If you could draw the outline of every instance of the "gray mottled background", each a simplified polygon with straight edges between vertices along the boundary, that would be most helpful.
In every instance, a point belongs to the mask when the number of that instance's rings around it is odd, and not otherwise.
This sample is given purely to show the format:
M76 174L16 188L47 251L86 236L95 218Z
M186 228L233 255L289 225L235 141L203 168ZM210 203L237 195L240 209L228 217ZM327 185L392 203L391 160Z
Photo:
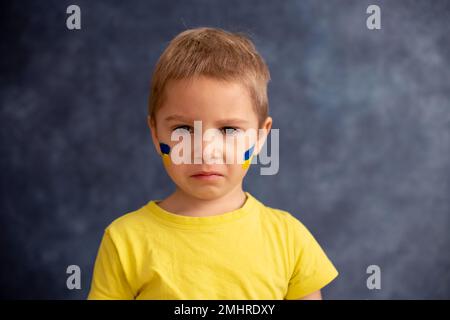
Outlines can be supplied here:
M153 149L146 123L146 104L151 73L157 59L170 39L187 27L211 26L249 33L270 67L272 78L269 87L270 112L276 128L280 129L280 172L274 176L261 176L257 167L252 168L245 183L246 189L268 205L290 211L310 229L340 272L340 277L322 291L325 298L397 299L450 298L450 37L450 1L216 1L47 1L1 1L1 118L0 297L5 298L43 298L84 299L88 293L94 261L104 228L114 219L145 204L149 200L169 195L173 187ZM369 4L381 5L382 30L372 32L366 28L366 9ZM82 31L66 30L66 7L78 3L82 12ZM368 290L366 286L366 267L373 264L380 265L382 273L382 290ZM66 266L76 264L82 268L82 290L66 289Z

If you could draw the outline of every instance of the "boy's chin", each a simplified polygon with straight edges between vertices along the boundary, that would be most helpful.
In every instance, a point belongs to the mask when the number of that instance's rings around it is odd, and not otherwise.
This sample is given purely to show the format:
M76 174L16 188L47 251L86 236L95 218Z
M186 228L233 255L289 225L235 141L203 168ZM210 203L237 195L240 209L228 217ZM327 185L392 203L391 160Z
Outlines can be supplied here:
M219 188L212 186L204 186L206 187L191 188L188 190L186 190L186 194L187 193L193 197L202 200L214 200L220 198L226 194L226 190L223 190L223 188Z

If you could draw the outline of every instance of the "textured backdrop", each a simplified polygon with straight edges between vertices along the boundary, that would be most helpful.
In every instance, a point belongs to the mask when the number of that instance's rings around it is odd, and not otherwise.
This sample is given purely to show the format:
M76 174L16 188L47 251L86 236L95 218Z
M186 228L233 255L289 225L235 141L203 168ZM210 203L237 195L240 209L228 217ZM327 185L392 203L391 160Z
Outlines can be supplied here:
M62 1L2 1L0 26L1 42L1 121L0 294L2 298L45 298L84 299L88 293L93 265L104 228L114 219L170 192L173 187L154 151L146 124L146 104L151 73L157 59L170 39L187 27L210 26L249 33L269 66L272 78L269 87L270 113L280 131L280 172L273 176L260 176L258 167L253 167L245 182L246 190L268 205L290 211L310 229L340 272L340 276L322 292L325 298L379 299L384 298L450 298L450 1L440 1L190 1ZM72 32L66 28L66 7L74 3L81 7L82 30ZM82 272L82 290L66 289L66 267L72 264L80 265ZM366 28L366 9L370 3L381 6L381 30L371 31ZM366 267L373 264L381 267L381 290L368 290Z

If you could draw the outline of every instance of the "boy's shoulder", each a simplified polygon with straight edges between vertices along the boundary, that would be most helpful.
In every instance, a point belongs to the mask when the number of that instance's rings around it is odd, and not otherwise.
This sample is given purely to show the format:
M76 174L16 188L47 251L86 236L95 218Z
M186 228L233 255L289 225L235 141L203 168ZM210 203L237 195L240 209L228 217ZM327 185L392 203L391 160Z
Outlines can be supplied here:
M298 218L288 211L276 208L265 206L266 210L265 216L270 218L268 225L272 225L277 232L277 233L281 233L286 234L289 239L295 243L294 247L295 246L304 247L309 245L315 239L308 227Z
M262 212L263 215L268 218L275 219L285 220L289 221L293 218L295 218L290 212L282 209L269 206L268 205L264 205Z
M293 214L289 211L282 209L273 207L266 205L259 201L263 210L261 210L261 214L263 217L268 219L275 223L280 223L293 228L306 228L300 220Z
M144 231L148 230L150 220L146 209L148 202L140 207L134 210L126 212L115 219L106 227L105 231L112 233L120 233L140 231Z

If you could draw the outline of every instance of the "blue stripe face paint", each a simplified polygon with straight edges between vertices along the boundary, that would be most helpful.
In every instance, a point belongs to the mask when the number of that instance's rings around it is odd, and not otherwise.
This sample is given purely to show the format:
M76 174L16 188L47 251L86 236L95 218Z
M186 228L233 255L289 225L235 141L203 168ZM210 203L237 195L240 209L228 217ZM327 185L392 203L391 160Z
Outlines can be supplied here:
M161 143L160 141L160 149L163 154L169 154L170 152L170 146L164 143Z
M244 161L248 160L252 154L254 149L254 144L252 147L245 152L244 157Z

